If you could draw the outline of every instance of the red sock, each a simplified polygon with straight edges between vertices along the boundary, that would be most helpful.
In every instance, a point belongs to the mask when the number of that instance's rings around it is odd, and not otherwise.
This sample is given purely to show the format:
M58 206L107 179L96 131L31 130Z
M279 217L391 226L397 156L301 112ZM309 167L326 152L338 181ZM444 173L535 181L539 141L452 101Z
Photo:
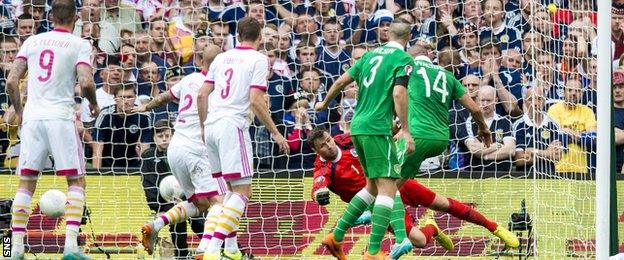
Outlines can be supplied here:
M431 224L428 224L421 228L420 229L420 230L424 235L426 239L426 244L430 242L433 236L435 236L437 232L437 230L435 226Z
M495 222L491 221L485 217L480 213L466 204L462 203L451 198L448 198L449 206L447 212L457 218L482 226L489 230L490 232L494 232L498 226Z

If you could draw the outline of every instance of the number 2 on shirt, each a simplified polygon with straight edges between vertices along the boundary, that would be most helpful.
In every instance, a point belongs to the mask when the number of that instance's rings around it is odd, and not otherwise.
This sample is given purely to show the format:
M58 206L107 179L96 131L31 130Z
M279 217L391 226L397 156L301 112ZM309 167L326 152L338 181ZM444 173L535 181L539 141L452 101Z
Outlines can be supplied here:
M183 106L179 111L178 119L177 121L181 123L185 123L185 121L182 115L182 113L190 108L191 108L193 101L192 96L189 94L188 94L184 96L184 100L187 101L186 105Z
M52 50L46 49L41 52L39 58L39 65L41 69L45 71L45 75L39 75L37 79L42 82L45 82L50 79L52 72L52 67L54 59L54 53Z
M221 90L221 95L222 99L226 99L228 96L230 91L232 76L233 78L233 70L232 68L228 68L224 73L227 78L226 81L226 88Z

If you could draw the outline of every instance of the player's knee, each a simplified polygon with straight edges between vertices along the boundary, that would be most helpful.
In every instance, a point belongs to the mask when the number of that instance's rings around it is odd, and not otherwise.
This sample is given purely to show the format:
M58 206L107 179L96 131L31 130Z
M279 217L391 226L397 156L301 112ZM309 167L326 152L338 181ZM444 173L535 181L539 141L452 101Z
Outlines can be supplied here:
M449 202L447 198L443 196L437 195L436 195L432 203L429 207L430 208L436 211L442 211L446 212L449 208Z
M199 198L201 199L196 199L191 202L198 208L200 212L202 212L207 211L211 204L208 198Z
M426 245L426 238L418 228L413 228L410 230L409 237L410 241L414 247L420 248L424 248Z
M68 177L67 180L68 186L74 186L82 188L86 188L86 181L84 177L82 176L78 176L74 177Z

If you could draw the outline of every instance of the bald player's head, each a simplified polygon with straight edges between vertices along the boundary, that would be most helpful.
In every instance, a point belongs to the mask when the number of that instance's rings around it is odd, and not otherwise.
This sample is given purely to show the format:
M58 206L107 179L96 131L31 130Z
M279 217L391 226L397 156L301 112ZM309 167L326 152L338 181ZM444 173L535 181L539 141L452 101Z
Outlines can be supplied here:
M411 31L411 27L410 23L403 19L399 18L397 18L391 23L389 31L390 31L390 40L392 40L407 43L407 41L409 41Z
M203 65L205 70L209 70L208 69L210 65L213 61L216 56L222 52L221 48L213 44L209 44L204 50L202 54L203 61Z

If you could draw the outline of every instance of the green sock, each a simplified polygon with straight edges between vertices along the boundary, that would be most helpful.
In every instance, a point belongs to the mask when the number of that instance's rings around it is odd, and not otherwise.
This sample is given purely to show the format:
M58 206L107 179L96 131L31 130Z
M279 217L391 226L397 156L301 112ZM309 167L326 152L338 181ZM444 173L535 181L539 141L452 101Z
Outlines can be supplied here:
M393 230L396 239L396 243L400 243L407 237L404 220L405 216L405 209L400 196L397 192L394 198L394 203L393 208L390 219L390 224Z
M387 196L381 195L376 198L371 221L372 227L369 243L368 250L368 254L374 255L378 253L380 249L381 242L385 234L390 221L390 217L392 213L393 203L394 205L393 199Z
M339 242L343 240L345 234L348 228L352 227L356 219L367 209L369 205L361 196L360 191L357 195L352 198L345 211L339 220L336 226L333 231L334 236L335 240ZM365 193L370 196L368 192Z

